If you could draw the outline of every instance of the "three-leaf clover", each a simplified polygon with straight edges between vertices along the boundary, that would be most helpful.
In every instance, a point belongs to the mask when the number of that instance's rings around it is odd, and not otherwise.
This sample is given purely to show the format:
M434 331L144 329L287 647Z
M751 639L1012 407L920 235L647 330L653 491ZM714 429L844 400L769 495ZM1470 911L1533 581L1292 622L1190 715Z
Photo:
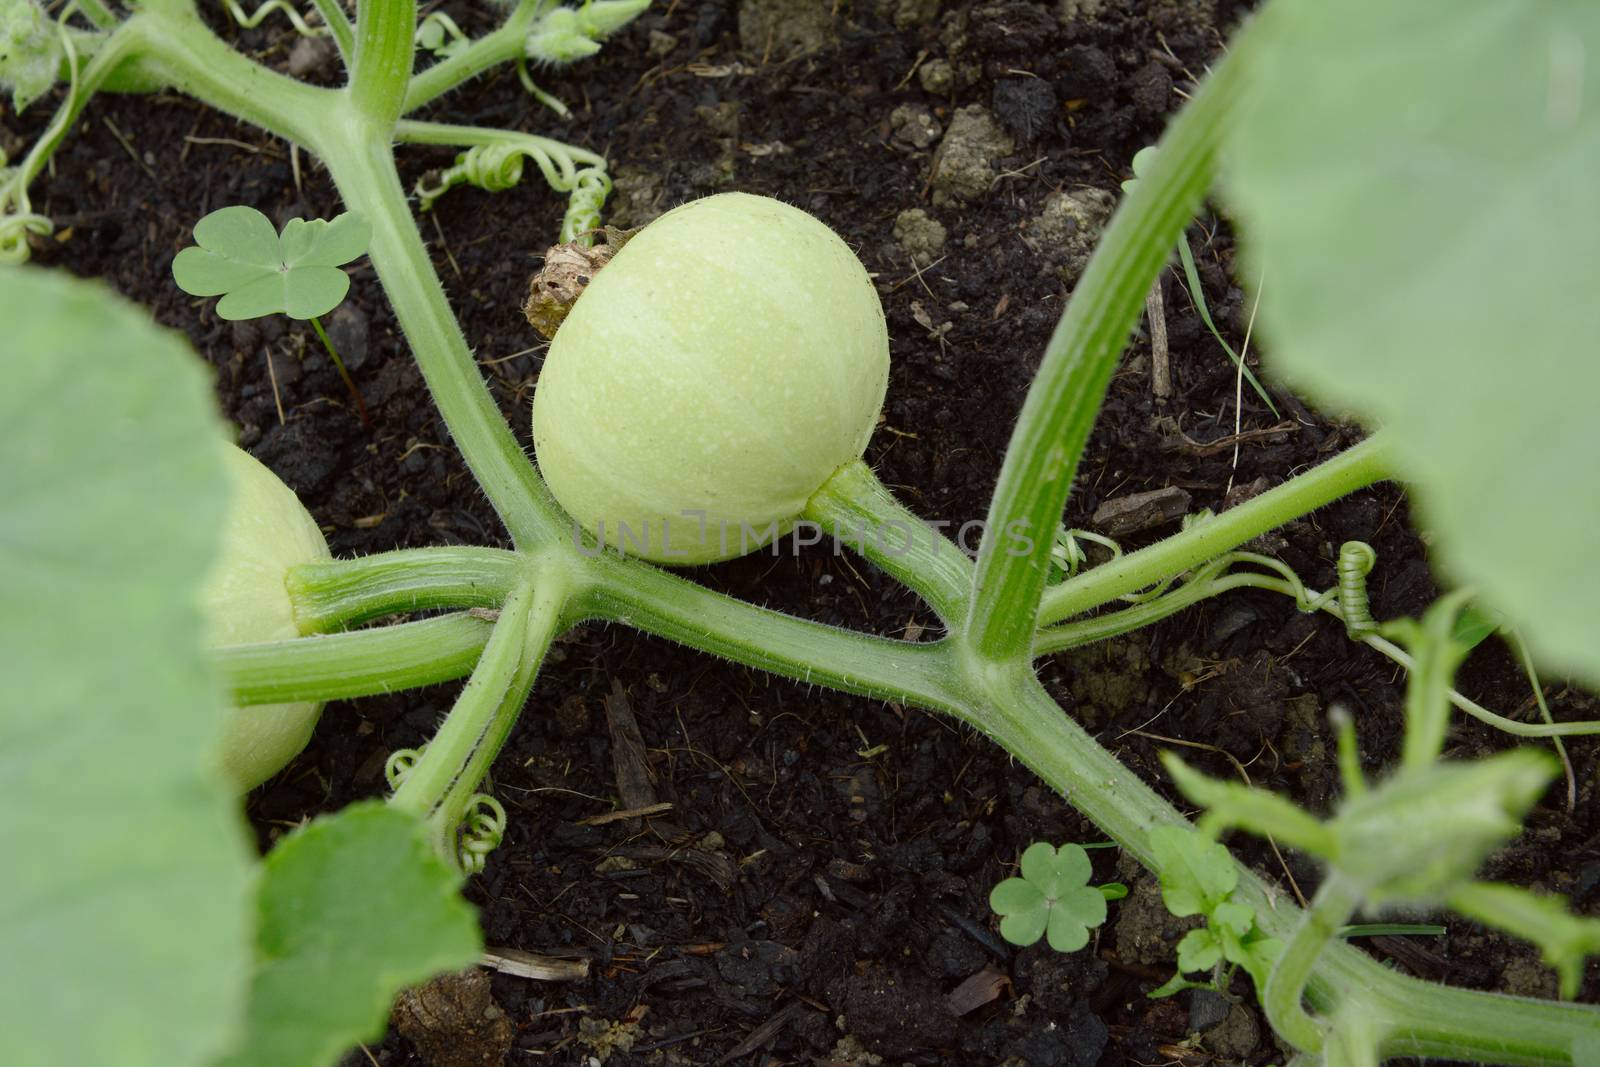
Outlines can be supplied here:
M990 907L1002 917L1000 932L1007 941L1020 946L1032 945L1045 935L1055 951L1070 952L1083 948L1089 941L1089 929L1101 925L1107 917L1107 898L1101 889L1087 885L1093 869L1084 848L1069 842L1058 849L1044 842L1035 842L1024 851L1020 863L1021 877L1008 878L995 886L990 895Z
M250 206L229 206L210 213L194 227L196 246L180 250L171 269L179 287L194 296L223 296L215 308L221 318L239 321L281 312L295 319L313 319L332 310L345 298L351 282L341 266L365 253L371 236L369 225L361 215L347 212L330 221L291 219L279 234L265 215Z

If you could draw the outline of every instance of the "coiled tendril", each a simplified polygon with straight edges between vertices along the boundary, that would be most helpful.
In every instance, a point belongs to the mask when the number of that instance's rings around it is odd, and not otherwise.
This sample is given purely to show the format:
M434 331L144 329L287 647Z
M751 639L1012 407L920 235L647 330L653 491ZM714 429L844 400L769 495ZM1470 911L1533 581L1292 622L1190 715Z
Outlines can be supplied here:
M65 134L80 103L79 54L66 23L78 9L76 3L68 3L56 18L56 29L68 72L68 93L46 130L18 166L8 167L6 154L0 150L0 264L19 264L29 259L28 235L49 236L54 230L53 223L48 217L33 211L28 191L29 182L43 167Z
M481 873L485 866L487 857L503 840L508 820L504 807L492 796L479 792L470 797L468 811L460 827L459 861L463 872L469 875Z
M256 8L254 12L247 13L236 0L224 0L224 5L229 15L241 28L250 29L258 27L268 16L279 11L284 12L296 32L305 37L323 36L332 32L325 26L314 27L307 23L297 10L285 0L267 0Z
M420 180L415 188L421 210L428 211L437 200L456 185L468 184L489 192L501 192L516 186L522 180L525 160L533 160L553 190L570 194L559 240L566 243L600 227L600 212L613 186L602 162L579 166L573 156L573 150L559 142L531 135L508 134L506 140L471 147L458 154L454 166Z
M422 755L418 749L399 749L392 752L385 764L384 774L391 790L398 789Z
M1376 552L1369 544L1359 541L1346 541L1341 546L1336 569L1338 579L1337 594L1347 632L1352 639L1359 639L1378 630L1379 625L1371 611L1367 583L1367 579L1376 564Z

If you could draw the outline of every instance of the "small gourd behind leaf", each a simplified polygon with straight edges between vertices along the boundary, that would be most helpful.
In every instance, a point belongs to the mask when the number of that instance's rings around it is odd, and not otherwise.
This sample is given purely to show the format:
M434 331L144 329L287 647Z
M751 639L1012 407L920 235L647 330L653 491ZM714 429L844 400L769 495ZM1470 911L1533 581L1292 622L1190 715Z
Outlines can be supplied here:
M208 646L274 641L301 637L285 582L289 567L331 557L318 526L294 494L277 476L247 453L230 444L224 446L225 462L232 494L223 525L219 552L200 594ZM322 709L321 703L298 702L228 709L220 763L227 777L243 793L274 775L305 747Z

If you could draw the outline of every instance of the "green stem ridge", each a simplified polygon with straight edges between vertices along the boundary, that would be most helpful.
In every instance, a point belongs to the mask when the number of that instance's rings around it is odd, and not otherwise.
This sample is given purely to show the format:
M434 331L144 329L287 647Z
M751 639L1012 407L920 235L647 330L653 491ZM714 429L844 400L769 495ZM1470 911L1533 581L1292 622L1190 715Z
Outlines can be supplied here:
M950 642L914 643L871 636L808 621L734 599L648 565L606 553L584 562L595 585L575 599L574 608L585 616L617 622L808 684L820 683L842 691L950 711L955 705Z
M1038 622L1045 626L1081 614L1119 597L1156 584L1217 557L1266 532L1388 476L1387 461L1389 446L1381 432L1305 473L1254 498L1150 546L1084 572L1047 590L1041 601Z
M1049 342L1011 438L988 515L987 534L978 559L968 630L974 652L983 659L999 660L1024 654L1032 644L1036 613L1049 573L1049 553L1080 459L1119 356L1142 311L1147 292L1210 185L1219 144L1244 82L1241 54L1249 49L1248 26L1163 136L1150 173L1138 182L1109 225Z
M453 837L473 802L474 797L521 715L550 645L562 628L566 599L565 586L552 569L543 575L536 587L519 666L468 760L430 817L430 831L447 846L454 845Z
M1264 1011L1275 1031L1302 1052L1319 1053L1324 1045L1323 1027L1306 1012L1302 1002L1303 994L1317 961L1324 949L1339 938L1340 932L1355 912L1361 901L1359 889L1335 872L1330 872L1273 966L1262 999Z
M493 627L487 622L464 613L367 630L265 643L219 647L208 654L214 669L230 692L232 702L242 706L300 701L325 701L381 694L459 678L474 669Z
M972 562L958 546L899 502L864 462L857 460L839 469L808 501L803 518L819 525L841 543L852 548L923 598L949 628L962 623L969 599L973 570Z
M350 65L349 97L356 109L377 128L390 131L403 112L414 63L414 37L417 25L416 0L358 0L354 50Z
M119 31L138 36L138 66L150 85L166 85L285 139L309 146L318 142L328 115L337 109L341 91L312 86L273 71L235 51L206 27L190 4L165 3L153 5L146 1L139 13L128 20Z
M423 818L428 817L453 786L484 737L492 719L507 696L524 661L534 595L532 582L523 582L508 596L480 659L446 719L391 799L391 805Z
M358 558L305 564L292 568L286 580L297 623L305 633L328 632L390 615L442 608L497 607L529 568L526 558L510 551L470 547L401 550Z

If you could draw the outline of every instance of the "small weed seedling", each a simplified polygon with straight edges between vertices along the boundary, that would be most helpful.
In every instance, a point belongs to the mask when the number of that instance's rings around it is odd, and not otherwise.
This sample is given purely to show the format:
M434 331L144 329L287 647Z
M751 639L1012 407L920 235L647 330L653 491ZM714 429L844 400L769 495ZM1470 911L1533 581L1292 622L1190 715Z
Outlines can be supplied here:
M1229 975L1221 972L1222 963L1243 968L1262 989L1281 944L1258 929L1254 907L1233 897L1238 884L1238 870L1226 848L1183 827L1160 827L1151 834L1151 845L1160 859L1160 883L1164 903L1171 914L1178 917L1203 916L1208 925L1188 932L1177 945L1178 976L1151 995L1169 994L1192 985L1181 975L1206 971L1214 972L1212 986L1226 991Z

